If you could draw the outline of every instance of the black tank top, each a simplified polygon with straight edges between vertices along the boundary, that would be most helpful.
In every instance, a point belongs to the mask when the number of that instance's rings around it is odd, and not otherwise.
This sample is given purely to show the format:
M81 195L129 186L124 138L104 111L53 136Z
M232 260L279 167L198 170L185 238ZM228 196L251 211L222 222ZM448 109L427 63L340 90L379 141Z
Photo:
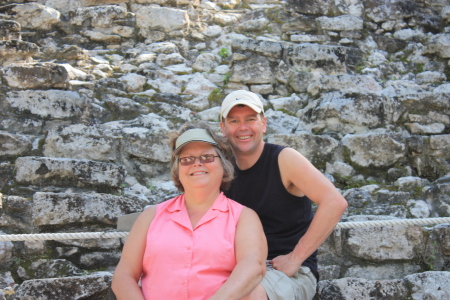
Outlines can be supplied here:
M268 243L268 259L272 259L277 256L290 253L307 230L313 217L311 200L305 196L301 197L294 196L287 191L282 182L278 162L278 155L285 147L268 143L265 143L264 149L261 156L254 166L246 170L239 170L235 164L236 177L233 181L229 190L225 191L226 196L256 211L261 220ZM309 258L304 261L303 265L309 267L318 280L316 250Z

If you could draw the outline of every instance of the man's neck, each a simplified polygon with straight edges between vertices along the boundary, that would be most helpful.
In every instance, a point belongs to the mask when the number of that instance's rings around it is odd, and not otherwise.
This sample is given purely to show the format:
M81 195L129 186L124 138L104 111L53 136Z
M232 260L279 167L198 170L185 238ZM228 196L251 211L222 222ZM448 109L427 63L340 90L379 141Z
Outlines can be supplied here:
M250 153L246 153L236 152L234 153L237 165L240 170L246 170L250 168L257 162L261 155L264 149L264 142L262 142L259 146L254 152Z

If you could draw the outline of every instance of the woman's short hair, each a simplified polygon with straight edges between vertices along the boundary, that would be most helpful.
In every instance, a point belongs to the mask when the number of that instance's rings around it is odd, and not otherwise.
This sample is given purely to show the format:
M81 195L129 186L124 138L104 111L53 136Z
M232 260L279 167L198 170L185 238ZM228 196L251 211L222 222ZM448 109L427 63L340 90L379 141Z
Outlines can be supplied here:
M225 191L229 188L234 177L234 168L230 160L232 156L232 152L228 142L224 137L219 136L213 131L209 125L203 122L197 123L190 123L183 126L181 130L172 137L169 144L172 151L171 162L171 172L170 170L171 177L175 185L179 191L184 192L184 188L179 178L179 165L178 161L179 157L181 151L175 151L176 140L177 140L179 136L188 130L193 129L199 128L204 129L208 132L217 144L217 146L213 145L215 150L219 156L224 172L222 182L220 188L221 191Z

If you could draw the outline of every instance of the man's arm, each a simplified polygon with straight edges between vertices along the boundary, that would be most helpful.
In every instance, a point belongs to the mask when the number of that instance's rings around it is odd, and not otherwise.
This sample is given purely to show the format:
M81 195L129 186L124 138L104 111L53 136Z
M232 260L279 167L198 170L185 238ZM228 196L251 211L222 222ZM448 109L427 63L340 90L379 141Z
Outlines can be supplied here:
M299 241L293 251L287 255L279 256L272 260L274 268L283 272L289 276L293 276L297 271L301 265L326 239L331 233L340 219L347 207L348 203L331 182L301 154L293 149L289 148L284 148L279 155L279 166L283 183L290 192L298 196L305 195L319 206L308 230L305 234Z
M265 274L266 267L267 247L267 243L260 220L256 213L251 209L244 207L240 215L236 231L235 244L235 249L237 264L228 279L209 300L220 300L218 299L228 300L241 299L253 290L258 285Z

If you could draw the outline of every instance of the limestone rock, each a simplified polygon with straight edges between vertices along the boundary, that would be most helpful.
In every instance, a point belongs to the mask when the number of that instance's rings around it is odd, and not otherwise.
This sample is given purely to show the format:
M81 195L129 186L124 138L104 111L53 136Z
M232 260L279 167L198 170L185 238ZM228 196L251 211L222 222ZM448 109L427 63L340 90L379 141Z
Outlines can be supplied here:
M331 18L324 16L316 19L318 26L321 30L341 31L356 30L363 30L363 20L359 17L354 16L350 15L343 15L337 17Z
M149 108L140 104L140 103L124 97L116 97L112 95L108 94L101 97L105 105L112 113L115 117L121 119L126 120L133 119L137 117L142 114L146 114L149 113ZM128 87L132 89L134 88L139 89L139 82L133 82L133 85L129 84Z
M442 58L446 58L450 57L450 34L446 33L442 33L444 34L439 34L435 35L429 39L427 46L427 53L435 53L442 57Z
M373 294L375 298L392 299L406 299L407 291L401 280L385 280L381 281L377 280L371 280L352 278L341 278L343 279L331 280L333 281L327 280L320 282L318 288L319 294L322 299L347 300L354 299L372 299Z
M21 32L21 26L19 22L8 20L0 20L0 37L2 37L2 40L21 40L21 35L20 30Z
M286 53L287 57L292 63L293 67L299 68L301 70L306 70L310 72L322 72L329 75L335 74L342 75L346 74L348 66L352 65L357 62L360 58L357 52L351 55L351 50L340 46L334 46L311 44L297 44L288 48Z
M134 212L141 211L147 203L142 201L136 202L135 200L124 197L105 194L87 193L83 194L65 193L52 193L36 192L33 197L33 209L32 216L33 224L37 226L72 224L87 222L101 224L112 225L116 223L119 216Z
M259 84L272 83L274 78L272 73L270 70L270 63L268 59L262 58L256 58L241 62L236 63L232 69L232 74L229 81L250 84Z
M394 118L394 113L398 113L399 109L394 105L385 97L372 94L361 93L353 94L352 97L347 97L339 93L328 93L323 95L316 101L311 103L303 109L298 111L297 114L303 122L312 123L314 131L333 132L337 132L341 134L352 133L363 133L372 128L376 128Z
M11 40L9 41L0 41L0 61L3 65L7 65L16 62L25 60L26 61L32 61L32 56L39 52L39 48L36 44L28 42L17 40Z
M342 144L348 149L351 161L357 165L366 167L371 165L376 166L390 166L405 155L406 148L404 144L394 139L388 134L368 134L354 135L348 134L342 140Z
M230 92L237 89L251 90L261 96L268 122L265 140L297 149L333 182L349 203L341 222L450 216L450 112L448 73L450 7L447 0L313 0L297 1L255 0L243 1L133 0L5 0L0 7L0 66L0 196L0 234L22 233L113 230L119 216L142 211L147 205L160 203L179 194L169 177L170 161L169 137L187 122L203 120L219 133L220 101ZM446 299L450 254L448 223L435 226L385 226L335 230L319 249L319 292L316 299ZM113 270L117 263L124 240L117 238L0 243L0 299L104 299L111 277L101 274L31 281L39 277L87 273L100 268ZM30 279L19 285L14 279Z
M339 91L343 93L348 93L352 94L359 93L374 93L381 92L382 88L371 76L363 76L341 75L335 76L331 75L327 75L320 78L315 82L311 83L308 87L307 91L314 96L316 96L320 93L325 93L335 91Z
M52 157L63 157L77 159L88 159L100 161L115 161L117 154L116 149L119 144L119 140L111 132L103 130L96 126L89 126L80 124L65 127L60 130L54 130L50 131L45 141L43 152L45 156Z
M216 89L217 87L215 84L208 80L202 75L198 73L187 83L186 88L183 93L192 95L197 96L204 95L208 95Z
M238 32L246 32L259 31L267 26L269 22L270 21L265 18L260 18L258 19L245 21L237 25L235 29Z
M274 111L270 109L264 112L268 120L267 123L267 134L275 133L278 134L290 134L294 133L299 125L299 121L298 118L289 115L281 111Z
M414 248L422 243L423 234L418 226L413 226L409 227L401 225L396 225L394 226L389 226L369 228L357 228L349 229L348 234L348 238L345 242L344 246L352 256L359 258L377 262L385 260L403 260L412 259L414 256Z
M332 13L335 9L334 2L324 0L314 1L310 0L300 3L294 0L287 0L287 9L296 12L300 14L313 15L328 15L328 13Z
M74 276L78 276L82 275L82 270L77 267L72 263L64 259L55 259L51 260L45 259L41 259L33 262L26 270L24 268L24 275L21 279L27 279L34 278L32 279L52 278L67 277Z
M444 299L450 297L450 289L447 283L450 277L450 272L434 272L430 271L425 273L413 274L405 277L404 281L406 286L410 289L412 299Z
M67 119L80 117L83 109L87 106L87 99L78 93L73 91L51 90L42 91L24 90L26 91L9 92L7 93L6 102L19 114L32 114L44 118Z
M132 12L136 13L136 25L140 30L140 35L145 38L149 37L152 30L161 30L164 32L170 32L183 29L188 28L190 23L190 19L187 12L179 9L164 7L145 6L137 4L133 4L131 7Z
M28 280L22 283L16 291L16 296L20 299L27 299L44 300L54 298L81 299L85 299L88 297L96 296L101 294L105 295L110 285L112 278L112 273L104 272L91 275L61 278L42 279L32 280Z
M79 160L63 158L31 157L19 157L16 161L16 180L23 184L29 184L65 186L89 187L102 189L118 188L122 183L125 175L125 171L123 167L107 163L84 160Z
M5 156L19 156L25 154L30 151L32 146L31 144L31 140L28 136L22 135L9 134L9 133L0 130L0 157Z
M104 5L102 6L96 6L79 8L75 10L75 14L73 18L71 18L70 22L75 25L82 26L85 21L89 19L91 28L99 29L102 28L111 28L111 24L117 19L121 19L126 17L128 13L123 7L116 5ZM107 31L103 32L107 34Z
M22 28L37 30L50 30L52 26L60 22L61 13L58 11L50 7L47 7L37 3L26 3L24 4L12 4L8 6L3 6L2 9L6 14L9 18L21 24Z
M0 262L4 265L8 265L11 263L12 255L12 251L14 247L12 243L9 241L0 241Z
M95 268L104 268L109 266L113 267L117 265L120 259L121 252L92 252L92 253L88 253L84 254L80 257L80 263L83 267L88 268L94 269Z
M66 89L69 85L69 78L67 70L62 65L51 63L35 63L31 64L11 64L5 71L5 77L7 84L11 87L23 89L39 89L43 90L48 89Z
M210 72L214 69L218 67L221 61L221 58L217 55L216 55L209 53L203 53L205 54L200 54L196 59L196 60L192 66L192 68L193 68L201 72Z

